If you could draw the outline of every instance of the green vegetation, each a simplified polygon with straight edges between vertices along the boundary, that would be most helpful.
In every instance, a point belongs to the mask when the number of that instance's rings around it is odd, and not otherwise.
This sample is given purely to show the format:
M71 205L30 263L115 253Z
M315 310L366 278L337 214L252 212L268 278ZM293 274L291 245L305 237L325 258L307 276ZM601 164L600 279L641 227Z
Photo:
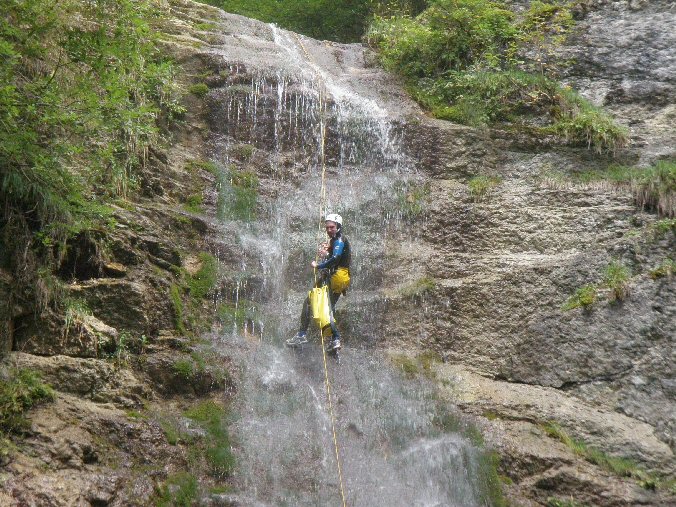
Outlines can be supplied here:
M231 169L228 174L223 175L219 180L217 185L219 192L219 196L217 206L217 213L220 220L231 219L249 221L256 219L256 214L255 210L257 203L259 181L257 176L253 172Z
M212 255L206 252L199 253L201 266L197 272L188 278L188 286L191 297L198 299L204 299L215 288L218 276L218 260Z
M229 476L233 471L235 464L235 460L231 450L230 438L226 427L227 419L227 415L224 408L218 404L212 401L205 401L194 406L185 412L185 416L199 424L207 432L208 436L202 443L205 446L204 451L204 455L212 473L218 478L223 478Z
M183 377L187 380L191 379L195 373L195 363L191 359L185 358L176 360L172 365L172 368L174 372Z
M174 270L178 281L171 285L169 291L169 296L174 312L174 325L176 330L183 334L203 328L206 319L201 318L205 313L204 301L213 291L218 283L219 269L218 261L213 255L202 251L198 256L200 263L199 269L192 275L182 268Z
M656 221L653 226L655 233L658 237L663 237L670 232L675 233L676 235L676 217L671 219L665 219Z
M162 486L158 489L155 503L156 507L190 507L195 504L198 498L199 492L198 482L195 476L186 472L183 472L169 476Z
M433 419L434 426L442 433L459 433L468 439L475 447L480 448L476 481L480 485L481 505L489 505L499 507L508 507L502 492L503 481L498 472L500 468L500 458L497 452L485 448L484 437L476 426L468 422L449 410L447 405L439 403Z
M204 212L203 205L202 207L203 201L203 194L192 194L187 197L183 206L186 211L193 213L199 214Z
M20 433L28 429L29 423L25 415L28 410L41 402L53 400L54 396L52 389L42 382L38 373L28 369L11 369L4 373L0 381L0 437L5 433Z
M644 488L649 489L654 489L659 486L663 486L663 483L656 477L648 473L631 460L626 458L610 456L580 440L574 439L555 422L548 422L540 426L547 435L560 441L574 453L587 461L621 477L631 477L637 479Z
M217 28L219 26L215 23L207 22L205 23L197 23L193 26L196 30L205 31L211 31Z
M378 50L383 66L406 77L412 95L436 117L476 126L504 121L535 133L556 134L571 142L584 144L599 151L613 151L626 143L626 130L614 123L612 119L572 90L562 86L555 80L558 63L553 56L556 48L563 42L574 25L569 3L531 1L529 10L520 16L515 15L502 0L429 0L427 9L415 17L408 16L376 17L367 34L368 43ZM528 59L523 55L535 52L535 57ZM541 118L549 120L547 125L541 126Z
M188 90L190 93L200 98L202 98L207 95L209 91L209 87L204 83L198 83L190 86Z
M408 298L419 298L431 291L436 287L436 282L433 278L427 277L423 277L414 281L399 289L401 296Z
M359 42L366 28L372 14L386 15L394 13L411 13L416 14L422 10L426 4L426 0L296 0L292 2L281 2L277 0L258 0L254 2L246 0L200 0L205 3L219 7L226 11L277 24L287 29L316 38L344 42Z
M475 202L479 202L487 198L491 193L494 188L500 184L501 179L497 177L490 177L481 175L471 178L468 182L468 187L471 198Z
M628 282L631 276L630 270L618 261L614 260L604 269L603 278L604 285L611 290L612 300L617 300L622 301L629 295L629 287Z
M150 25L161 12L148 0L103 0L95 2L29 0L20 2L4 2L0 19L0 140L0 234L4 248L8 250L12 271L18 275L17 285L31 288L32 293L25 298L29 302L53 301L53 297L35 276L40 267L54 269L69 239L83 231L110 226L110 210L105 203L129 195L138 187L138 177L146 162L147 146L161 142L161 126L183 112L177 101L179 95L174 83L174 67L159 55L155 44L156 34Z
M668 160L657 161L653 166L645 168L614 165L602 170L584 171L573 175L573 182L590 183L606 183L613 186L626 188L633 193L636 204L641 208L657 212L658 216L668 217L672 218L676 217L676 161ZM668 220L663 223L667 230L675 227L673 219L670 223Z
M638 173L633 175L632 182L632 186L637 204L642 208L656 210L659 216L676 217L676 161L659 161L653 166Z
M424 210L427 197L429 193L429 185L416 185L403 182L395 186L399 210L405 220L412 220L421 215Z
M257 322L261 320L261 315L256 304L248 300L240 299L237 304L227 301L220 303L217 309L217 317L220 323L225 327L235 327L240 328L248 321L252 321Z
M174 321L175 329L182 334L186 334L186 329L184 321L185 311L180 288L177 284L172 284L170 287L169 295L174 312Z
M589 284L577 289L576 291L563 306L561 310L568 311L579 307L590 308L598 299L600 288L606 288L610 290L610 296L609 301L623 301L629 294L629 283L631 276L629 269L617 260L613 260L604 269L602 283L598 284Z
M501 477L498 473L500 466L500 455L495 451L484 450L479 457L478 483L482 485L482 500L481 505L490 505L494 507L507 507L509 505L502 492L502 485L503 481Z
M657 267L649 272L651 278L655 279L664 278L671 279L676 273L676 261L671 258L667 258Z
M389 358L395 366L403 371L404 375L408 378L412 378L422 374L429 378L435 378L434 365L441 362L442 358L436 352L428 351L413 357L403 354L394 354Z
M546 505L548 507L586 507L585 505L578 502L571 498L567 499L563 499L554 497L548 497Z
M87 317L92 315L91 311L88 307L86 301L79 299L69 299L64 302L65 309L64 314L63 332L66 337L74 324L83 322Z
M206 171L214 175L214 176L218 176L219 172L220 172L218 166L213 162L208 160L194 159L189 161L186 165L186 170L193 171L198 169Z
M412 378L416 376L420 373L420 367L416 361L408 355L403 354L391 355L391 359L395 366L403 371L404 375L408 378Z
M248 161L253 155L255 151L255 147L250 144L239 144L234 146L230 149L230 153L239 160L244 161Z
M565 312L579 307L588 308L597 300L597 289L596 285L586 285L577 289L573 296L571 296L562 308Z

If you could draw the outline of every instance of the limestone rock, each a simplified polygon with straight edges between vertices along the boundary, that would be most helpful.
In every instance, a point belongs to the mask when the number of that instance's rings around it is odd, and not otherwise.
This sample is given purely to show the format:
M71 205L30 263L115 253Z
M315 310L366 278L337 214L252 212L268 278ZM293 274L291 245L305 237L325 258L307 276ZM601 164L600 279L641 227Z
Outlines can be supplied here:
M25 321L25 326L17 334L17 348L23 352L44 355L57 355L61 354L76 357L86 357L91 358L100 357L108 352L115 350L118 338L118 331L91 315L79 315L67 326L57 321L55 315L48 319L45 314L40 322L29 316Z
M138 407L145 401L153 398L153 392L148 386L138 379L134 373L128 369L116 367L114 363L108 360L69 357L64 355L55 355L46 357L23 353L13 353L10 357L12 364L18 368L29 368L40 372L42 379L58 391L75 395L101 403L113 403L118 406L129 407Z

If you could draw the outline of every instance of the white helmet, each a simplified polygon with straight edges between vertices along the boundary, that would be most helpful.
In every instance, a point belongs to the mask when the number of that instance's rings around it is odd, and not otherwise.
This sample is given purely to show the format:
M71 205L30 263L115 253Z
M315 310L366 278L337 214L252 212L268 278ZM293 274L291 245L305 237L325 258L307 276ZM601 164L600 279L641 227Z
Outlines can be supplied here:
M334 222L340 227L342 227L342 218L339 214L335 214L331 213L326 215L325 220L325 221L329 221Z

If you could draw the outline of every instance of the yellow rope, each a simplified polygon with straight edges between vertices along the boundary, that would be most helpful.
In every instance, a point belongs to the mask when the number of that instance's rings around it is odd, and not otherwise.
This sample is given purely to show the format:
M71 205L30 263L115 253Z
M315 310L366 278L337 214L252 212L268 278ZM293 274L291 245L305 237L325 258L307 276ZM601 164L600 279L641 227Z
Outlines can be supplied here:
M327 395L329 412L331 421L333 440L338 473L340 490L343 507L347 507L338 442L336 428L336 421L333 409L330 380L329 379L324 334L322 330L320 330L324 372L325 376L325 386ZM319 95L320 129L320 161L322 170L321 177L321 183L319 213L318 239L322 233L323 216L326 197L326 192L325 177L326 173L325 154L325 146L326 130L324 110L324 86L320 82ZM308 61L312 61L310 56L298 35L294 33L297 41L304 53ZM315 285L317 281L317 268L314 268ZM318 260L318 252L315 259Z

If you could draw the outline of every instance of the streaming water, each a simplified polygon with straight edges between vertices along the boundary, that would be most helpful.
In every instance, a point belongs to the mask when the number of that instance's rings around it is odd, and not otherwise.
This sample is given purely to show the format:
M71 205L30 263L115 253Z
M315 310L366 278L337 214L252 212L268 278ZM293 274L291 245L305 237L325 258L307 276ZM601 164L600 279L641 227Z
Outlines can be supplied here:
M229 233L235 233L243 251L242 270L258 280L255 290L237 283L233 296L241 304L262 306L262 317L248 321L247 329L226 329L219 340L242 368L235 405L233 429L238 466L235 478L238 492L231 497L243 505L341 505L341 491L319 339L296 351L284 347L283 340L295 333L301 304L313 280L309 265L317 245L322 159L326 165L327 202L324 211L342 213L353 250L352 289L338 304L344 346L340 364L329 357L328 367L346 504L353 506L485 506L481 483L481 455L465 438L448 430L452 415L435 397L434 390L423 382L404 379L373 347L382 337L379 322L387 318L386 305L379 291L383 284L387 245L403 227L401 201L407 189L418 181L414 165L401 146L402 119L368 92L368 83L358 85L345 61L359 60L360 46L334 45L330 47L270 26L266 39L278 65L234 62L224 48L222 56L230 63L231 83L221 98L214 152L224 167L232 162L232 148L246 143L255 146L264 157L275 186L258 221L227 224ZM247 292L247 301L237 299Z

